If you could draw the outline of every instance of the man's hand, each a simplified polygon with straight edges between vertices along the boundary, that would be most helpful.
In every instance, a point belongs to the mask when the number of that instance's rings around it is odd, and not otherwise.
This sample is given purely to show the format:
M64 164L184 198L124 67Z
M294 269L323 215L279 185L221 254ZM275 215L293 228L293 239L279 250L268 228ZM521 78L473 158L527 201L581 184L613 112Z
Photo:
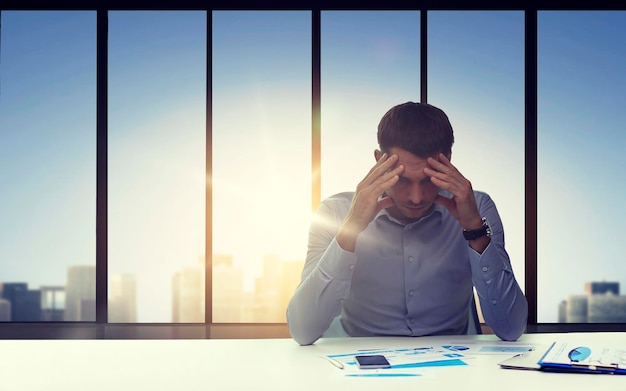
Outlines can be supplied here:
M459 222L464 229L469 230L479 228L482 224L481 217L477 205L471 183L462 175L444 154L440 154L435 158L431 157L427 158L428 166L424 168L424 173L430 177L432 182L438 187L451 193L454 196L450 199L440 195L433 201L446 207L450 212Z
M453 196L451 199L438 195L434 202L442 205L447 208L465 230L472 230L482 227L482 222L481 217L474 194L471 182L465 178L444 154L440 153L436 158L430 157L427 160L429 166L424 168L424 173L430 177L432 182L437 186L450 192ZM477 252L482 253L491 240L487 237L482 237L475 240L470 241L469 245Z
M348 213L344 220L342 225L339 230L336 238L339 245L346 251L353 252L355 248L356 241L359 234L365 229L380 210L393 206L394 204L393 200L386 196L380 198L384 192L394 185L399 180L399 175L404 169L404 165L396 165L398 160L398 156L394 154L389 158L386 153L379 158L377 162L367 175L358 185Z

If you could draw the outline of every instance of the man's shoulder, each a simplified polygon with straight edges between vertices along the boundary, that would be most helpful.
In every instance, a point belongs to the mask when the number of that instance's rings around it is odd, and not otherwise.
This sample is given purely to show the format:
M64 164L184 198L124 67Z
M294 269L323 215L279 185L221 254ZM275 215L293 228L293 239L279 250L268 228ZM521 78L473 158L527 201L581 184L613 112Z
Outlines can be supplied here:
M342 214L347 212L350 206L355 193L356 192L341 192L328 197L323 200L320 205L320 209L325 209L329 211L333 211L338 214Z
M478 206L481 211L481 213L484 208L490 208L496 205L495 204L495 203L491 197L488 193L484 191L474 190L474 191L476 202Z
M340 204L347 203L351 203L354 196L355 192L351 191L352 192L343 192L332 195L328 197L321 202L325 203L342 203Z
M480 199L489 199L490 197L488 193L484 191L478 190L474 190L474 193L477 200Z

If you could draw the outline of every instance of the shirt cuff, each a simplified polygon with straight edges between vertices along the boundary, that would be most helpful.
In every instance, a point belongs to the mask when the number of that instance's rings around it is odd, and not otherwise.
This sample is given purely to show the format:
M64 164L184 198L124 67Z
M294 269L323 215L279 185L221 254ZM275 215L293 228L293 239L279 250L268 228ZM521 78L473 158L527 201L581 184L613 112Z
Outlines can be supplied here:
M334 238L326 250L320 261L319 266L322 271L329 276L335 279L342 280L351 280L356 262L357 258L355 254L344 250L340 247L335 238Z
M504 264L498 254L497 247L491 241L481 255L469 247L469 255L472 272L475 278L477 278L488 281L495 277L508 267Z

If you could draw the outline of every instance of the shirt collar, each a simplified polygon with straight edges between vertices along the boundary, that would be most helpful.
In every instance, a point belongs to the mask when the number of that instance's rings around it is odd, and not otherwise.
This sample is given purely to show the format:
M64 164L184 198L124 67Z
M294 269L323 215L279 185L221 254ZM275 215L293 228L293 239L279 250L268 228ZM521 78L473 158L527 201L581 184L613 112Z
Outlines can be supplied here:
M413 224L418 224L427 219L434 218L441 220L443 214L447 211L445 207L441 205L437 204L433 204L433 206L429 213L423 216L417 220L409 223L404 222L397 219L390 215L387 209L381 210L375 218L375 220L383 218L389 221L399 225L405 226Z

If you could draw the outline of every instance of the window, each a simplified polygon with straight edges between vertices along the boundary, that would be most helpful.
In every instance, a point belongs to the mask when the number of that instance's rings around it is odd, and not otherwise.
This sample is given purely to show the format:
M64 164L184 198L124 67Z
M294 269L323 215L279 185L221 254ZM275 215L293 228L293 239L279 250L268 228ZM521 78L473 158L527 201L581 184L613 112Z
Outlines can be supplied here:
M372 165L377 123L393 104L420 100L420 90L427 90L428 102L446 110L456 131L453 161L479 190L486 190L496 202L506 230L507 247L518 281L536 296L537 323L626 323L625 279L620 274L620 223L625 217L621 205L624 138L620 118L626 95L625 63L626 11L431 11L338 11L320 10L288 11L216 11L208 8L202 11L0 11L0 322L9 329L11 323L41 321L92 322L96 321L96 281L108 283L108 323L189 323L202 330L207 308L215 325L283 323L285 306L300 279L312 202L320 196L312 167L312 126L317 95L312 98L312 75L321 70L321 163L321 198L353 189ZM96 230L97 168L96 98L107 97L108 198L107 276L96 272ZM534 97L523 99L528 90L537 87L537 176L529 169L536 161L524 161L529 147ZM525 22L537 16L537 86L524 72L534 73L524 50L536 33L524 30ZM537 244L520 221L529 221L528 187L537 186L537 226ZM97 62L98 18L108 14L108 62ZM420 18L427 16L428 68L420 70ZM97 70L108 75L108 96L96 90ZM206 264L214 280L204 282ZM205 302L206 287L211 290L212 302ZM207 134L207 102L212 122ZM422 71L427 73L427 85L420 85ZM319 26L321 52L315 52ZM320 55L321 69L311 61ZM213 203L207 209L207 187ZM207 94L207 71L211 77Z
M397 103L420 100L419 68L420 16L419 11L324 11L321 15L321 127L322 156L321 163L322 199L340 192L353 191L375 163L374 152L378 147L376 134L378 123L387 110Z
M215 11L213 15L212 92L213 114L212 136L213 246L213 319L215 323L232 322L277 323L284 322L287 303L299 281L305 255L311 198L311 13L307 11Z
M524 13L519 11L435 11L429 12L428 27L428 102L443 109L448 115L455 132L455 143L452 149L452 162L466 178L470 180L474 189L487 192L495 203L503 223L507 250L517 280L523 291L525 268L524 211Z
M620 238L626 211L623 205L623 195L626 190L623 168L626 162L623 152L626 145L626 135L623 130L623 108L626 101L626 77L623 72L626 62L626 54L623 43L626 37L626 12L543 11L538 14L538 213L537 263L538 323L626 323L626 276L622 273L624 245Z
M163 322L204 323L205 181L206 55L206 13L181 11L110 11L109 15L108 114L108 239L109 321L153 323Z
M34 321L95 321L95 283L96 113L96 13L83 11L2 11L0 111L0 234L0 320L17 322Z

